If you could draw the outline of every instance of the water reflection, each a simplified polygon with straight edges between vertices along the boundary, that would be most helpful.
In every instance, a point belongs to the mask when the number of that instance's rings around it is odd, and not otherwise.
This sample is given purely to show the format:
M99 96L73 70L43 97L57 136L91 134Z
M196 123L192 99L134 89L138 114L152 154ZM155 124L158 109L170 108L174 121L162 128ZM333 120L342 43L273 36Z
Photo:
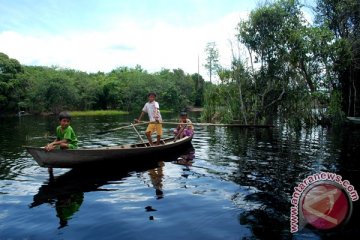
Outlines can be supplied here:
M140 172L146 171L157 166L157 162L153 161L140 167L134 166L121 166L121 168L88 169L73 169L59 176L54 176L53 173L49 173L49 178L39 189L37 194L33 196L33 201L29 207L32 208L39 206L45 203L50 204L56 211L56 215L59 219L59 228L67 226L69 221L76 212L80 210L81 205L84 200L84 192L103 191L113 191L116 189L106 188L106 185L110 183L119 182L133 171ZM119 170L113 170L115 169L121 169Z
M190 168L193 164L195 156L195 149L194 147L190 147L185 153L180 156L174 161L171 163L185 166L186 167L182 169L183 171L183 173L181 175L182 177L187 178L189 177L191 170ZM185 187L186 189L186 186Z
M173 162L173 163L182 165L187 166L192 166L193 161L195 157L195 149L192 147L191 147L183 154L179 157L178 157L176 161Z
M249 239L302 239L328 237L335 239L353 238L359 236L358 223L360 219L360 200L353 203L354 212L349 222L342 231L343 235L327 235L308 228L294 235L290 234L290 201L293 189L306 176L321 171L330 171L341 175L352 183L359 192L360 184L359 163L360 147L360 131L351 129L325 129L321 128L305 129L295 132L284 126L279 126L273 129L247 129L212 127L197 128L195 137L192 142L196 152L196 163L190 150L180 155L156 159L160 164L156 162L140 168L136 167L131 168L121 166L103 171L77 171L73 170L46 180L40 188L38 184L43 181L46 170L39 168L30 156L23 150L22 145L42 146L48 141L46 133L52 133L57 123L56 118L37 118L28 116L21 121L0 121L0 126L3 133L0 137L0 192L2 199L1 204L6 211L0 215L1 221L7 224L1 225L2 237L15 239L30 238L26 233L31 232L37 238L41 238L46 230L54 239L54 224L50 221L56 217L55 227L71 226L61 230L64 239L76 238L81 239L87 236L102 236L113 233L116 239L149 237L148 232L152 231L151 237L160 239L164 233L170 234L167 239L178 238L210 239L216 235L220 239L244 238ZM118 127L119 117L74 118L73 123L83 147L94 147L133 142L138 142L138 138L131 129L98 136L97 131ZM33 218L34 213L42 218L35 224ZM33 199L27 212L21 206L29 207L29 194ZM83 232L83 225L90 225L94 227ZM103 225L97 226L100 215Z
M281 126L277 129L213 129L211 133L210 151L215 154L209 155L209 161L220 168L227 170L214 172L221 177L234 182L241 186L242 190L233 194L232 199L235 205L244 210L238 217L240 225L250 225L254 235L261 239L277 239L292 238L289 229L289 213L291 196L293 192L293 188L307 176L322 171L329 171L342 175L344 179L348 179L356 185L360 182L359 163L355 156L360 156L359 131L341 131L342 137L338 137L340 133L335 133L323 128L303 129L300 133ZM356 229L351 226L359 220L359 213L354 213L352 219L346 227L352 231ZM333 135L339 138L333 140ZM334 234L341 234L340 230ZM315 233L312 228L311 233Z
M140 176L144 173L148 173L150 184L147 185L155 189L155 195L156 199L162 199L164 196L163 189L164 167L166 162L171 162L178 158L182 153L168 156L162 159L148 159L138 166L130 163L126 165L117 165L99 168L73 169L59 176L55 176L50 171L48 180L39 188L37 193L33 197L33 201L29 206L29 208L37 207L43 204L48 204L53 207L59 220L59 224L58 228L62 228L68 226L69 222L80 209L84 199L84 193L98 191L117 191L117 188L109 188L113 184L118 184L123 182L128 177L135 173ZM147 206L145 211L153 211L152 206Z
M156 168L148 170L149 177L150 177L152 185L155 189L156 198L158 199L162 199L163 197L163 183L162 183L164 175L163 171L164 163L162 160L161 162L157 163L160 165Z

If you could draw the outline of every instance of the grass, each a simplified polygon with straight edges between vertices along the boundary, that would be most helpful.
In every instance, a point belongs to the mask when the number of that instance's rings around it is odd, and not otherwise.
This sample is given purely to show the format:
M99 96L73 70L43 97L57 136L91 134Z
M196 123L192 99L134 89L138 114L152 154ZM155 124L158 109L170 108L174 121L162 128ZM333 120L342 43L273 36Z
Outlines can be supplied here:
M80 116L95 116L112 115L125 115L129 113L125 111L113 110L91 110L89 111L71 111L71 116L75 117Z
M114 115L124 115L129 114L129 112L117 110L91 110L87 111L72 111L70 112L71 116L75 117L80 116L95 116ZM172 110L164 109L160 109L161 113L171 113L174 111Z
M165 109L160 109L160 112L163 113L173 113L174 111L173 110Z

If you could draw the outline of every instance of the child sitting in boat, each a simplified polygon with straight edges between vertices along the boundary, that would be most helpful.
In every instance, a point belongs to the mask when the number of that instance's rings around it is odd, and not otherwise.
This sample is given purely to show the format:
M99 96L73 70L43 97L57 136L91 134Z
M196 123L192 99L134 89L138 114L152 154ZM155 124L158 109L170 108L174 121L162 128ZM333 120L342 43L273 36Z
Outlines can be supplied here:
M46 151L50 151L54 149L57 145L62 149L76 149L77 147L77 138L75 133L73 129L70 125L71 117L69 113L67 112L61 112L59 115L59 120L60 124L56 129L56 140L51 143L47 144L45 147Z
M191 121L188 117L186 112L181 112L179 121L180 123L174 131L175 136L176 135L180 134L179 137L179 138L183 138L185 136L192 136L194 133L194 129L193 125Z
M150 144L151 145L153 145L152 136L151 138L152 133L156 132L157 134L157 145L161 144L160 143L161 137L163 133L162 126L161 121L162 123L161 113L160 115L159 107L159 103L155 101L156 97L156 94L152 92L151 91L148 95L148 101L144 106L140 115L138 119L135 119L136 124L137 123L141 121L141 119L145 113L147 113L150 121L145 133L147 137Z

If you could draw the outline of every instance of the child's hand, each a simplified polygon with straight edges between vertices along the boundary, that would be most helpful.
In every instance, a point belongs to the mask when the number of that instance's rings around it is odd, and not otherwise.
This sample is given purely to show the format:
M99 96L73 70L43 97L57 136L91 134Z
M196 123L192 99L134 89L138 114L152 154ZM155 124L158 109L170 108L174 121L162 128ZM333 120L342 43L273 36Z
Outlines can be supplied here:
M49 144L45 146L45 150L48 151L50 151L54 149L56 147L52 144Z
M140 122L139 119L134 119L135 124L136 123L139 123Z

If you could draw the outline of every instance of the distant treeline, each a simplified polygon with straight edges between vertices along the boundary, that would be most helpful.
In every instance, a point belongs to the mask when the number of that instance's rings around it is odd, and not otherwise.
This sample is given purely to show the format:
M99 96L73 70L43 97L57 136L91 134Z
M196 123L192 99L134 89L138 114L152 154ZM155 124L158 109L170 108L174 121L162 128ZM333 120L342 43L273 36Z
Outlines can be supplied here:
M127 111L140 111L147 99L147 93L152 91L158 94L158 100L161 105L161 109L165 109L177 111L189 106L202 106L205 83L203 79L200 75L196 74L189 75L180 69L169 70L165 69L159 72L150 74L139 66L134 68L120 67L108 73L99 72L97 73L88 73L69 69L65 69L53 67L31 66L23 66L17 60L9 58L5 53L0 53L0 113L14 113L18 111L26 111L32 113L41 113L46 112L57 113L62 110L89 110L112 109Z

